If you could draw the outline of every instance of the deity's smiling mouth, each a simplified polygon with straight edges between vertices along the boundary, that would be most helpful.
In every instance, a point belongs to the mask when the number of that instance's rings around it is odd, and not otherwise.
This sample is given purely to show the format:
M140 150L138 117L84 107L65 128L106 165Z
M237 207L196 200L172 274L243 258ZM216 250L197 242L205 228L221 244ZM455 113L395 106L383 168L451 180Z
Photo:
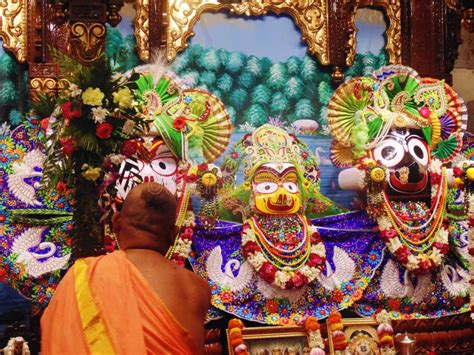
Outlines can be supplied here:
M280 195L275 204L271 202L270 198L266 200L266 205L267 209L272 211L281 212L292 210L295 204L295 202L293 198L289 197L285 198L281 195ZM287 203L287 199L289 199L291 203Z

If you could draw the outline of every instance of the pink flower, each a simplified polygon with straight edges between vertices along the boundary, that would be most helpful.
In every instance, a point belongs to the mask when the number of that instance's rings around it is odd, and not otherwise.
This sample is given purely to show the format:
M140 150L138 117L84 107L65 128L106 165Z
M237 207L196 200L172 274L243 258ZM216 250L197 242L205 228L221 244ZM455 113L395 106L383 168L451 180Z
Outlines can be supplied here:
M277 268L268 262L264 262L259 271L259 276L263 279L269 283L273 283L275 279L275 275L277 270Z
M388 229L381 231L381 236L384 241L387 242L392 238L394 238L397 236L397 232L393 229L391 228L389 229Z

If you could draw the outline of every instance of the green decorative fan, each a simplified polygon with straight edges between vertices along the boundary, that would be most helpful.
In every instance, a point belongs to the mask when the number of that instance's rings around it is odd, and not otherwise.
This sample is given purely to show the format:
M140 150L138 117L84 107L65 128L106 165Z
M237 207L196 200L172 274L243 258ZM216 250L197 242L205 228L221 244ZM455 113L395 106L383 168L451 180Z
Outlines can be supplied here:
M351 137L352 131L356 124L362 117L368 106L372 105L372 86L376 82L369 78L353 78L339 86L334 93L328 106L328 125L333 136L341 144L347 146L351 146Z

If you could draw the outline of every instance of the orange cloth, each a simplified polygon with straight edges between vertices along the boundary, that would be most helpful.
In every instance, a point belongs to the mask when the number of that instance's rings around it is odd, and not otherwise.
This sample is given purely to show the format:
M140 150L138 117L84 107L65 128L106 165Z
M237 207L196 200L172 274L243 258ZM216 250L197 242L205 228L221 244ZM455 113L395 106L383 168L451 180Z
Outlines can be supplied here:
M42 354L170 354L197 354L199 351L189 333L181 326L140 273L128 260L124 252L117 251L105 256L82 259L78 260L61 281L41 320L42 340Z

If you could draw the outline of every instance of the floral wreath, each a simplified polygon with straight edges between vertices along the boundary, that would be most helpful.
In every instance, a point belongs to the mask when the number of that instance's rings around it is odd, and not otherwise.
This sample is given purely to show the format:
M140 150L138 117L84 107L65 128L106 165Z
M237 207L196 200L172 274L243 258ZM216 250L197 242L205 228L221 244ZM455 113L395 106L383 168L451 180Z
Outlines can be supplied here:
M243 254L256 271L261 278L270 284L282 289L296 289L312 282L317 278L321 271L325 261L325 248L317 228L310 223L306 218L302 218L304 231L305 235L309 237L311 244L306 261L299 269L294 271L276 267L273 263L268 260L263 252L255 231L255 220L253 217L245 221L243 226L242 237L242 244Z

